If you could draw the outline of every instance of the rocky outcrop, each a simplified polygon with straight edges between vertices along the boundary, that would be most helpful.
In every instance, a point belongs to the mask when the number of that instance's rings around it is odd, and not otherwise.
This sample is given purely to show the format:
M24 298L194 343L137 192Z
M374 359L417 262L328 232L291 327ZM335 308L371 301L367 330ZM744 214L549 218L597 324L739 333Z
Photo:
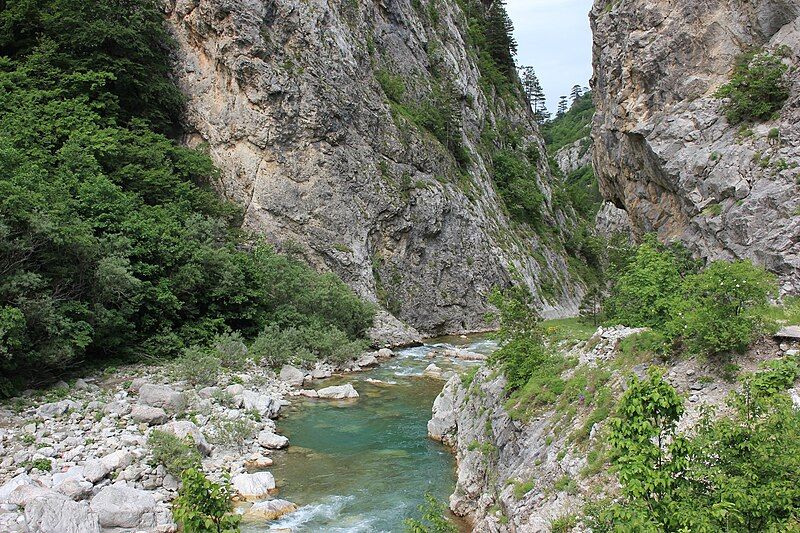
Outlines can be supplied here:
M697 2L690 0L635 0L623 2L596 0L591 15L594 37L594 77L592 87L596 109L593 127L594 163L604 197L628 212L638 235L654 231L662 241L680 239L697 255L709 259L748 258L780 275L782 293L800 292L800 71L796 68L800 51L800 0L778 0ZM792 94L776 119L741 129L728 123L714 94L729 79L737 58L744 52L761 47L776 50L783 45L789 48L785 61L796 66L788 75Z
M552 523L560 518L581 513L586 503L617 495L618 483L604 457L609 457L606 428L608 417L630 374L643 376L649 363L662 365L663 361L628 361L618 357L622 340L643 330L618 326L598 329L591 338L572 347L560 346L566 357L574 359L578 364L561 375L566 382L575 377L581 392L573 402L554 401L519 411L517 405L509 404L505 378L490 368L482 368L473 375L452 376L434 403L432 417L428 424L428 436L452 447L457 459L457 484L449 501L451 510L469 521L476 531L491 533L538 533L550 531ZM696 424L702 411L709 406L721 406L737 385L723 378L714 362L685 358L671 362L665 378L686 398L686 411L678 426L683 432ZM743 372L754 372L763 361L797 353L794 344L765 342L734 360ZM588 385L599 376L604 376L602 386ZM604 389L605 403L598 401L600 388ZM789 395L800 398L795 387Z
M187 143L206 146L221 171L217 188L245 209L244 225L288 252L299 254L320 270L333 270L366 298L376 301L423 335L485 329L486 294L493 286L510 284L512 268L533 291L546 279L560 288L553 301L540 301L545 316L576 312L579 295L572 294L565 261L528 228L512 227L489 176L487 153L482 147L481 133L507 127L519 132L521 145L545 154L536 126L521 100L484 94L473 50L469 50L466 17L454 0L429 1L337 2L294 0L171 0L166 11L178 46L175 74L187 97ZM463 122L463 143L470 157L462 170L446 148L389 100L377 79L401 79L407 99L414 102L428 97L437 83L452 85ZM545 217L552 228L559 225L551 210L550 174L543 156L536 166L545 200ZM415 340L383 314L379 331L406 342Z

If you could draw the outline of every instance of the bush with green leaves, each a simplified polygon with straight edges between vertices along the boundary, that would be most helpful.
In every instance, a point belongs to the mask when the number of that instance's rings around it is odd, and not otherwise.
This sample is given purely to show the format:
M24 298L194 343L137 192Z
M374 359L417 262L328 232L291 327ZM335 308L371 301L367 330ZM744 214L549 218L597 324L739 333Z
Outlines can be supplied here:
M725 100L723 108L728 119L733 125L745 121L761 121L771 119L783 106L790 94L788 81L784 78L788 68L779 57L767 52L745 54L738 60L731 81L724 85L715 93L715 97Z
M256 427L252 421L245 417L241 417L236 419L217 419L213 421L209 437L209 441L213 444L221 447L235 450L241 453L245 451L246 444L255 437Z
M273 323L266 326L253 342L249 350L250 356L263 365L276 369L285 364L303 365L315 360L325 360L337 363L341 363L358 357L367 349L368 343L362 339L352 340L343 332L334 326L309 325L302 327L295 327L283 328Z
M674 299L670 310L671 316L663 327L668 338L678 343L690 354L712 356L728 352L743 353L760 334L767 329L761 315L767 306L769 297L778 292L774 276L746 261L725 262L718 260L699 273L685 277L678 298Z
M178 497L173 501L172 511L175 521L185 533L231 533L238 532L241 516L234 512L231 491L227 483L220 484L210 481L200 469L190 468L183 472Z
M155 465L163 465L169 474L179 479L185 470L193 468L200 468L201 462L200 454L191 438L183 440L172 434L157 430L153 430L149 435L147 443Z
M770 297L776 293L776 283L773 275L747 261L718 261L710 263L705 269L699 270L696 262L690 259L680 247L665 247L648 238L638 249L634 259L617 281L606 304L607 321L635 327L650 327L657 331L672 348L694 355L714 356L730 352L742 352L768 327L763 317Z
M425 503L421 505L418 510L421 515L421 519L409 518L405 520L405 528L408 533L458 533L459 529L446 517L447 509L445 505L440 502L430 493L425 493Z
M182 355L173 361L170 366L170 373L176 379L185 381L194 386L211 386L216 384L221 370L220 362L212 353L208 348L202 347L197 345L193 345L183 350Z
M742 392L735 392L728 399L728 415L707 408L691 435L679 435L675 427L684 409L683 399L664 381L660 372L651 370L645 380L634 379L620 401L616 417L611 421L611 441L615 450L613 462L622 486L623 500L593 510L590 524L594 531L723 531L738 532L761 531L792 531L797 529L800 510L800 415L785 392L798 378L797 362L785 359L768 362L758 373L743 378Z

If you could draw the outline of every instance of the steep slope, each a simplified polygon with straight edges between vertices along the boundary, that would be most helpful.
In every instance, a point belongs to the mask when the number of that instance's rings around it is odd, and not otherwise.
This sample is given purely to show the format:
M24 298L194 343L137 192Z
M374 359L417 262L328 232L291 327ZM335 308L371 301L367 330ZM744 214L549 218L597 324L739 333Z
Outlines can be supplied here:
M549 170L543 157L533 160L543 203L543 238L525 224L512 223L491 181L491 154L508 142L530 154L545 154L536 126L517 93L498 95L480 71L464 13L457 2L392 0L372 2L182 0L170 4L167 15L179 47L176 74L188 98L188 143L206 146L221 171L217 188L246 209L244 225L285 250L299 253L321 270L333 270L362 295L373 300L424 335L485 329L486 294L493 286L509 284L513 276L533 289L546 316L575 312L577 306L559 243L558 228L565 216L552 214ZM437 97L447 104L432 107L446 114L447 148L424 126L414 106ZM545 298L538 287L550 287Z
M619 2L596 0L591 13L594 36L594 77L592 84L597 111L593 122L594 162L603 196L628 212L638 234L655 231L662 240L680 239L697 255L712 259L748 258L780 275L782 293L796 293L800 288L800 169L800 73L797 69L800 46L800 1L782 0L699 2L687 0L638 0ZM795 66L787 75L792 94L775 119L745 127L731 126L721 110L722 103L712 95L729 80L738 56L754 49L776 50L786 44L784 61Z

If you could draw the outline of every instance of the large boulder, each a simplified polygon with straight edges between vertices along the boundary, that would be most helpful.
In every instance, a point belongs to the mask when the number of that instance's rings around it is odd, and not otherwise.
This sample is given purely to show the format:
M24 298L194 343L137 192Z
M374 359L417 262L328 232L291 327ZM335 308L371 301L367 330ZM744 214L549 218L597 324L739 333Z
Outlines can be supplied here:
M319 390L317 392L319 398L328 399L345 399L358 398L359 394L354 388L352 384L349 383L344 385L327 387Z
M24 485L37 485L37 483L25 473L21 473L10 480L1 486L0 487L0 504L6 503L11 493L18 487Z
M149 425L154 425L163 424L169 420L169 416L164 409L158 407L154 407L146 405L134 405L131 412L131 416L135 421L148 424Z
M297 507L294 503L280 499L274 499L256 503L246 511L243 518L246 520L275 520L289 513L296 511Z
M298 386L302 385L305 377L305 373L301 370L293 366L289 365L285 365L281 368L279 376L281 380L286 382L293 386Z
M36 411L37 415L42 418L47 419L55 418L64 415L68 410L77 408L80 406L76 402L69 400L63 400L58 402L48 403L39 406Z
M239 397L242 399L245 409L250 410L254 410L267 417L272 418L276 417L280 409L280 404L275 399L268 395L262 394L248 390L244 390Z
M91 511L97 514L100 524L105 530L117 528L125 530L153 530L156 526L156 501L152 493L125 486L114 486L106 486L91 500L90 507Z
M116 401L110 402L103 407L103 414L115 414L120 416L124 416L130 413L132 409L131 405L128 401L122 400L118 400Z
M275 490L275 481L273 475L268 472L259 472L251 474L239 474L232 477L231 482L232 486L242 499L250 500L263 498L269 495L270 491Z
M181 412L186 408L187 402L185 395L165 385L143 384L139 390L139 403L154 407L158 407L172 413Z
M199 429L193 422L185 420L173 421L159 427L158 430L171 434L181 439L185 439L191 437L200 452L205 455L209 455L212 449L211 445L207 441Z
M81 503L66 498L60 495L49 495L33 499L25 507L25 519L30 530L39 533L100 533L100 524L98 515L92 512L85 502Z
M258 441L260 445L268 449L281 449L287 447L290 440L286 437L281 435L276 434L271 430L267 429L260 432L258 436Z
M134 457L131 452L124 450L118 450L107 455L100 459L95 459L87 461L83 467L82 475L88 482L95 483L108 475L112 472L123 469L133 463Z

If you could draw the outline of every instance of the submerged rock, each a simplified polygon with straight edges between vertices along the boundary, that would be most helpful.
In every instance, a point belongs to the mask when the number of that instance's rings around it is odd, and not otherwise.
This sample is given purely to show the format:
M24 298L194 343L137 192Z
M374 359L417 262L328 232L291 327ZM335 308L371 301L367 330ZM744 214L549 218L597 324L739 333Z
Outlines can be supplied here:
M317 391L318 397L324 399L345 399L358 398L359 394L355 389L352 384L349 383L344 385L327 387Z
M256 503L245 512L244 517L245 520L275 520L285 515L297 510L297 506L293 503L282 499L275 499Z
M274 477L270 472L258 472L251 474L239 474L231 478L231 484L233 488L241 498L246 500L259 499L268 496L270 492L276 488Z

